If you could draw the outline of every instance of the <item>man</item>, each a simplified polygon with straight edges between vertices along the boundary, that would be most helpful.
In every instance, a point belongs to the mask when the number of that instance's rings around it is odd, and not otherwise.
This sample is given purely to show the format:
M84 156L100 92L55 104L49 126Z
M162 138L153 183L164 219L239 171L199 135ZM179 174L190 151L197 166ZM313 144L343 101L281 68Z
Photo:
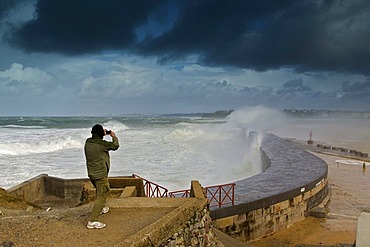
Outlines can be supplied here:
M92 229L96 228L97 229L104 228L106 224L99 222L98 219L99 214L107 213L109 211L109 207L105 207L105 205L110 188L108 180L108 175L110 167L110 159L108 151L113 150L117 150L119 147L119 143L118 139L113 131L108 131L99 124L97 124L92 127L91 135L93 136L86 140L84 149L86 160L88 175L92 183L96 189L96 197L91 214L88 221L87 228ZM110 142L103 140L104 135L108 135L108 134L112 137L112 141Z

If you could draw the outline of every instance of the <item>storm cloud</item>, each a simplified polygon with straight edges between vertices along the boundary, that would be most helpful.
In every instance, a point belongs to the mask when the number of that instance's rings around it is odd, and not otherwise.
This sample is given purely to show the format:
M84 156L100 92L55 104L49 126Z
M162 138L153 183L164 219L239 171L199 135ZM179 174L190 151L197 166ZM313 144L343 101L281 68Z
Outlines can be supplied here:
M199 54L204 64L211 65L229 65L261 71L286 67L294 68L297 72L308 71L339 71L369 74L369 62L370 48L366 44L370 39L370 24L369 20L370 12L370 3L365 1L235 1L188 1L175 25L171 31L153 40L149 40L143 47L143 52L159 55L164 60L186 55L190 53Z
M279 1L269 0L259 1L237 0L175 0L171 1L159 0L152 1L110 0L103 1L93 0L39 0L35 6L35 18L14 29L7 39L13 45L28 52L55 53L69 55L93 54L113 50L133 53L137 55L158 57L159 62L164 63L194 55L200 64L208 66L229 66L263 71L284 68L292 68L298 73L312 71L330 71L370 75L370 47L368 43L370 39L370 4L368 0L305 0L299 1L289 0ZM3 10L0 15L5 15Z
M143 0L129 1L105 0L107 1L89 0L39 0L35 7L35 18L27 22L19 28L14 29L12 36L8 38L9 42L14 45L29 52L56 53L71 55L76 55L100 52L106 50L122 49L131 46L135 41L136 36L135 29L146 21L147 17L150 13L161 1L147 1Z
M0 0L0 19L2 19L8 12L10 10L16 7L19 1L15 0Z

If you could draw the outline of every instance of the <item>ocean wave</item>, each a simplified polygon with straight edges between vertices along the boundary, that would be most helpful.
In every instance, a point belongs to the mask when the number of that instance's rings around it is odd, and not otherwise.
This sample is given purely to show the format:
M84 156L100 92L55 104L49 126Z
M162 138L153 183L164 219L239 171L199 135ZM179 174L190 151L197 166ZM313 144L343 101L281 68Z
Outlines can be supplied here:
M43 126L29 126L13 125L4 125L6 126L1 126L1 128L5 128L20 129L42 129L47 127Z
M121 122L116 120L112 120L110 121L109 121L103 124L103 127L107 129L113 130L115 132L127 130L130 128Z
M23 155L43 153L47 153L54 152L65 149L83 148L83 144L80 140L74 139L71 137L65 137L60 139L48 140L41 140L35 143L31 142L25 143L10 143L0 144L0 155Z

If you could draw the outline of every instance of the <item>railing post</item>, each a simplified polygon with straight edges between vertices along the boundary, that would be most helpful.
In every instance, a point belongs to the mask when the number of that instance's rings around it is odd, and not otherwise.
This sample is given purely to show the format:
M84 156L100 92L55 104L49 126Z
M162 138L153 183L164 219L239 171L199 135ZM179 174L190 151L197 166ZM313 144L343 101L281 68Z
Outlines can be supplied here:
M235 183L233 183L232 186L232 206L234 206L235 194L234 193Z
M221 186L218 186L219 194L219 198L218 203L220 209L222 205L222 198L221 197L222 193Z

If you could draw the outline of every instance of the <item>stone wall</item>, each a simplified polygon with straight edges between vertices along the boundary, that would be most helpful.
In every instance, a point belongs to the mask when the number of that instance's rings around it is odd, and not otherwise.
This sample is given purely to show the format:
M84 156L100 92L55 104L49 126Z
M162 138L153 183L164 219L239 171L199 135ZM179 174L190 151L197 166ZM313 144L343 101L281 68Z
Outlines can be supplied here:
M244 241L248 241L258 239L286 228L308 216L310 209L319 204L327 194L328 190L327 173L327 165L324 161L300 148L288 141L271 134L267 134L263 139L261 146L261 160L266 163L262 167L268 167L265 171L252 177L242 180L236 182L235 191L235 202L234 206L217 209L210 212L216 227L232 236Z
M320 202L322 198L319 200L314 200L320 197L314 197L320 192L327 191L327 181L325 180L316 188L307 192L287 200L282 201L272 205L247 212L215 220L215 227L242 241L255 240L287 228L292 225L304 219L309 213L309 204L316 205Z
M209 213L209 204L207 203L201 208L195 210L192 216L188 221L183 223L182 227L165 243L160 246L162 247L197 247L224 246L218 241L217 237L212 229L213 227L213 223ZM204 193L199 182L197 181L191 181L191 197L193 197L205 199Z
M202 209L194 212L194 215L183 225L181 229L177 232L165 243L160 246L163 247L199 247L218 246L222 246L218 241L217 237L212 229L213 227L212 220L209 214L209 211L207 207Z

